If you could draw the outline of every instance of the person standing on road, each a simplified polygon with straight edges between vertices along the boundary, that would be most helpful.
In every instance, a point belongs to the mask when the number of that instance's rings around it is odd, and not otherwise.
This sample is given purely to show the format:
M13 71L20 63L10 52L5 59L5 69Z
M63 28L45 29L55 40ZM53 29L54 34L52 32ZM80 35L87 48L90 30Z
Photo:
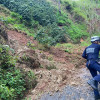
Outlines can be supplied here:
M94 78L90 80L89 79L88 84L91 85L94 90L95 100L96 100L100 99L100 95L98 91L98 81L95 80L94 77L98 76L97 75L97 71L100 72L100 66L97 62L97 61L99 57L100 45L99 46L100 38L100 37L96 36L92 36L94 37L91 37L91 42L92 44L90 46L86 47L82 55L83 58L87 59L86 67L88 68L92 76Z

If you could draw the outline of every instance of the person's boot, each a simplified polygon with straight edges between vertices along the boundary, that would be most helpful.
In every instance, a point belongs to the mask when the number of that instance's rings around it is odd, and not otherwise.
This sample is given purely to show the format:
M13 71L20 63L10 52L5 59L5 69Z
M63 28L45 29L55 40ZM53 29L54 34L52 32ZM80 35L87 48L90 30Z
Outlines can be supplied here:
M96 83L97 82L93 79L92 79L87 82L93 89L97 90Z
M95 95L95 100L100 100L100 95L96 96Z

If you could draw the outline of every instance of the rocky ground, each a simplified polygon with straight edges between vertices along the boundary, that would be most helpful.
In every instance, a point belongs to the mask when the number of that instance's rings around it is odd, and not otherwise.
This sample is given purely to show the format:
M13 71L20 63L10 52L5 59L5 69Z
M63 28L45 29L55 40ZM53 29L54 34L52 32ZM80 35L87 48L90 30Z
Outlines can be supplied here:
M87 69L85 68L80 69L80 72L75 75L74 80L72 78L72 82L70 84L66 84L66 87L63 88L61 92L55 92L54 94L50 93L48 93L44 95L42 95L41 99L38 100L94 100L94 96L92 88L89 86L88 87L87 81L90 77L91 79L91 77Z
M52 47L47 50L43 51L43 49L42 51L40 45L38 45L37 41L33 40L33 38L28 36L24 33L21 33L14 31L9 30L7 31L9 43L10 47L14 49L15 55L19 55L19 62L16 64L16 68L18 65L19 67L24 69L27 71L31 70L32 71L34 72L37 77L37 80L38 82L35 88L30 90L26 95L25 98L27 98L27 100L94 100L93 91L89 85L88 87L87 81L90 77L91 78L89 71L86 69L85 65L85 61L82 59L81 54L85 47L76 46L71 53L67 52L62 48L58 48ZM22 53L26 53L26 54L31 60L31 62L24 63L26 62L22 61L21 63L21 56L25 55ZM35 64L38 67L34 68ZM51 67L51 71L50 69ZM30 43L32 44L29 44Z

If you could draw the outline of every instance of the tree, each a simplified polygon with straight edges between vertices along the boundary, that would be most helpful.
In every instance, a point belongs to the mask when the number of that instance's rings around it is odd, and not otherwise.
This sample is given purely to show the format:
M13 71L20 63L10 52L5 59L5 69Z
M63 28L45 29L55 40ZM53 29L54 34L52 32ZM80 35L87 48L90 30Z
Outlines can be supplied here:
M85 1L81 1L84 2L82 4L82 8L80 5L80 9L84 10L85 15L86 13L87 19L86 17L86 22L88 26L88 31L90 34L91 35L95 33L99 33L100 28L99 30L100 19L100 16L97 12L97 11L99 4L95 3L99 1L97 0L93 1L95 0L91 0L87 1L90 3L86 3L88 2L84 0Z

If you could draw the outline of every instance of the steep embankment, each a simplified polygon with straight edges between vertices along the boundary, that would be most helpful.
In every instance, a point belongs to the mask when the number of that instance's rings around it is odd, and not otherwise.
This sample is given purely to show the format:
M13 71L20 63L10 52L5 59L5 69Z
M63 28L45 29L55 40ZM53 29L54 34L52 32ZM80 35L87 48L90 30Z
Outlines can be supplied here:
M44 20L41 19L39 11L36 18L40 17L38 21L38 19L34 20L34 16L33 18L30 14L30 18L32 18L32 22L28 23L29 22L25 20L24 21L22 17L23 15L25 18L29 17L27 13L29 11L25 11L25 13L23 13L24 7L26 7L26 5L25 4L23 8L21 4L19 10L22 15L21 17L18 13L11 12L2 6L1 5L0 14L1 14L0 19L6 26L8 38L9 45L13 50L13 56L16 57L17 61L16 65L14 65L18 68L23 69L27 72L29 71L34 73L37 78L37 83L35 88L30 90L26 93L25 97L32 100L43 100L55 100L57 99L62 100L66 100L68 97L68 100L92 100L93 96L90 88L86 83L89 78L90 78L90 74L89 73L85 67L85 62L82 58L81 56L83 51L85 47L83 47L78 44L74 45L69 43L67 44L59 44L56 46L49 47L48 44L52 42L53 43L62 42L66 40L65 38L67 34L67 37L71 36L73 37L68 38L67 39L67 43L72 38L74 42L78 37L78 42L82 42L80 40L81 36L84 36L83 34L85 31L85 35L87 34L84 24L79 23L83 20L78 20L82 18L82 17L77 14L72 7L72 5L67 2L62 3L64 4L63 8L66 13L62 12L62 16L58 14L59 21L58 19L57 25L52 24L44 27ZM35 40L32 39L34 38L27 35L28 34L34 36L34 32L36 32L38 40L44 44L45 45L42 45ZM13 0L12 2L8 1L5 6L8 6L8 2L10 2L9 4L9 9L14 7L13 5L19 4L16 0L16 4ZM31 83L29 87L33 87L34 84L32 80L28 81ZM63 92L64 93L58 92L63 90L65 86L67 86ZM37 5L35 6L40 6L40 3L36 1ZM62 32L63 26L65 26L65 31L63 30ZM50 93L50 95L48 94L44 96L44 93ZM44 19L45 15L41 13L43 18ZM68 34L63 33L67 30ZM48 20L52 23L52 19ZM53 11L54 10L50 5L49 5ZM30 11L30 8L25 9ZM72 10L72 13L67 11ZM45 24L47 24L47 20L46 19ZM33 15L35 15L36 11L35 11ZM98 10L97 12L99 16L99 14ZM26 76L26 80L28 80L27 78ZM48 14L52 15L51 13ZM43 96L41 99L42 94ZM11 3L12 6L10 6ZM57 0L52 0L55 1ZM69 18L70 15L70 20ZM40 35L42 34L43 36ZM49 38L47 37L50 36ZM53 95L54 92L54 97ZM34 30L33 29L34 26Z

